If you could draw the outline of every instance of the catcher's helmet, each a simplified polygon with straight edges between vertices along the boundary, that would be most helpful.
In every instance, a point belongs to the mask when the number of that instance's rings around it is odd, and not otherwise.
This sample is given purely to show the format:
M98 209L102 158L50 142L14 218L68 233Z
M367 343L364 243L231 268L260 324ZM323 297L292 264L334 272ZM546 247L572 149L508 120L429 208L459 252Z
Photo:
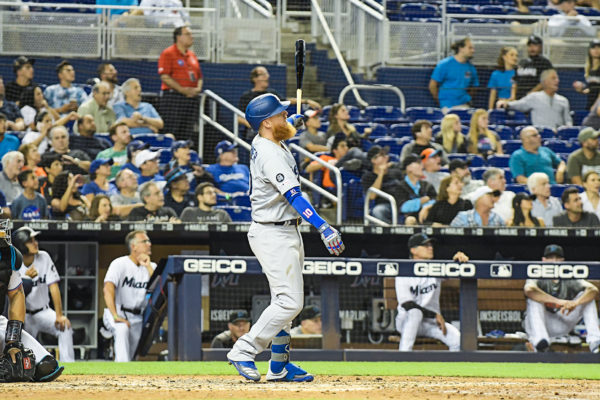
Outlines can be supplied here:
M34 231L31 227L23 226L15 231L12 236L12 241L14 246L24 255L30 254L29 253L26 243L32 238L42 233L38 231Z
M268 93L254 98L248 105L245 111L245 118L250 124L254 131L258 131L259 128L262 121L285 111L291 102L287 101L281 102L279 98L275 95Z

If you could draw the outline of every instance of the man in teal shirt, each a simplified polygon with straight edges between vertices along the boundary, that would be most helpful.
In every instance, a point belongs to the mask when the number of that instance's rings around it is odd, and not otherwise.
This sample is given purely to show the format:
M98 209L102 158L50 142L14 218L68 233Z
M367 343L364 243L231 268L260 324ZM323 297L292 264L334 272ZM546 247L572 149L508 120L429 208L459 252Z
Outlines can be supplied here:
M563 183L566 169L566 165L557 154L545 146L541 146L541 136L536 128L531 125L522 129L520 135L522 143L522 147L511 155L509 162L510 171L517 183L523 184L527 184L527 178L535 172L543 172L548 176L551 184ZM556 173L553 169L556 168Z

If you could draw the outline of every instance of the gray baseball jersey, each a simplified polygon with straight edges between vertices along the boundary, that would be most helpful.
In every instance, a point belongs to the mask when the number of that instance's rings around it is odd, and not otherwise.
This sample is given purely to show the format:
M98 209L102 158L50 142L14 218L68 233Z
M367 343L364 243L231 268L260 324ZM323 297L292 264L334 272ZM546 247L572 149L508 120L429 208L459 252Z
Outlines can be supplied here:
M250 166L251 180L250 197L252 205L252 220L261 223L269 223L290 220L300 217L295 209L283 198L283 194L295 187L300 187L298 168L294 157L285 145L280 146L269 140L257 135L252 142Z

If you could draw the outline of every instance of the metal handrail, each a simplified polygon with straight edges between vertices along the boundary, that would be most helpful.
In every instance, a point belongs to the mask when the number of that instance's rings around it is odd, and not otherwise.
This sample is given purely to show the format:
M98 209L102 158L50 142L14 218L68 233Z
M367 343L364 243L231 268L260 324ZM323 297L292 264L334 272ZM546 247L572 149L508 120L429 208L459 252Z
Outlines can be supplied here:
M368 4L368 5L376 10L381 13L384 14L385 10L384 6L381 4L373 0L361 0L364 2L362 3Z
M163 10L165 7L150 7L111 5L82 4L80 3L62 3L58 2L54 3L43 3L21 2L18 3L9 1L0 1L0 6L16 7L21 6L28 6L38 8L49 8L53 7L62 8L91 9L106 9L131 10L135 9L148 10ZM213 12L218 11L214 8L208 7L173 7L168 10L181 10L199 12Z
M268 11L272 16L273 14L273 8L271 4L266 0L254 0L258 3Z
M364 210L364 225L369 225L369 221L379 225L388 227L397 225L398 217L397 204L395 198L391 195L373 187L369 187L365 195ZM369 195L370 193L374 193L375 195L383 198L390 202L391 209L392 215L392 224L383 221L369 214L369 202L370 204Z
M271 13L266 9L261 6L254 1L252 0L242 0L246 5L253 9L257 12L262 15L266 18L272 18L273 16L272 10L271 8Z
M382 13L378 12L371 8L366 6L365 4L357 0L349 0L351 4L352 4L359 8L366 13L382 22L385 18L385 17Z
M344 98L348 91L355 89L372 90L382 90L391 91L397 94L400 103L400 107L403 113L405 112L405 105L406 101L403 93L400 89L395 86L386 84L371 85L361 84L351 84L343 88L339 95L338 100L339 103L343 104Z

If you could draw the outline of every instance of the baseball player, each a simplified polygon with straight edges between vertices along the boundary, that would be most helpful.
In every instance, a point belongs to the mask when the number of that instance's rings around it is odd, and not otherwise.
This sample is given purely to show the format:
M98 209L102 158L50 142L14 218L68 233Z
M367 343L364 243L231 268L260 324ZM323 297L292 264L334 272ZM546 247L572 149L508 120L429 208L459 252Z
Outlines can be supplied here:
M58 283L60 279L57 271L49 254L45 251L39 249L36 237L41 233L25 226L14 231L12 240L14 245L23 255L23 262L18 271L23 281L30 280L31 290L26 296L26 324L28 332L35 338L39 331L53 335L58 338L59 356L61 362L74 362L73 333L69 319L62 314L62 304L61 295ZM54 309L49 307L49 291L52 298Z
M129 250L129 255L120 257L112 261L109 267L104 280L104 298L107 308L104 309L103 321L106 328L111 331L114 336L115 361L120 362L132 361L142 331L143 313L146 303L146 291L149 280L157 264L150 261L151 249L151 242L145 231L132 231L126 237L125 242Z
M303 241L298 226L304 218L321 233L321 238L331 254L339 255L345 250L340 234L320 217L308 201L303 197L300 189L298 168L293 156L283 141L294 136L296 131L292 124L303 117L295 115L286 120L289 102L282 102L274 94L265 94L255 98L248 104L245 114L246 119L258 134L253 140L250 156L252 221L248 234L250 247L260 263L269 283L272 298L271 302L247 334L238 339L227 357L242 376L250 380L259 381L261 376L254 363L254 358L271 343L271 357L267 377L267 381L312 381L314 377L289 361L289 352L291 322L302 309L304 296L302 271L304 259Z
M398 303L398 313L396 319L396 329L402 334L399 346L399 351L411 351L417 336L430 337L441 341L448 346L450 351L460 351L460 333L458 329L445 321L440 312L440 305L439 301L442 279L430 277L395 277L395 286ZM418 233L411 236L408 241L410 257L415 260L432 260L434 252L432 239L423 233ZM470 259L462 252L458 252L452 257L455 262L465 262Z
M8 317L0 316L0 348L4 349L0 359L0 382L31 381L46 382L53 381L61 375L64 367L58 365L57 361L30 334L23 330L25 315L25 295L21 278L17 270L22 264L22 255L11 243L10 232L8 228L8 220L0 221L0 309L3 310L6 296L9 298Z
M578 322L583 319L587 331L586 340L592 353L600 353L600 332L598 314L595 300L599 291L592 283L581 279L577 280L556 280L548 279L536 280L530 279L525 282L524 291L527 300L527 304L524 327L531 343L537 352L545 352L550 350L550 338L565 335L572 331ZM551 244L545 247L542 260L546 262L561 262L565 261L563 248L555 244Z

